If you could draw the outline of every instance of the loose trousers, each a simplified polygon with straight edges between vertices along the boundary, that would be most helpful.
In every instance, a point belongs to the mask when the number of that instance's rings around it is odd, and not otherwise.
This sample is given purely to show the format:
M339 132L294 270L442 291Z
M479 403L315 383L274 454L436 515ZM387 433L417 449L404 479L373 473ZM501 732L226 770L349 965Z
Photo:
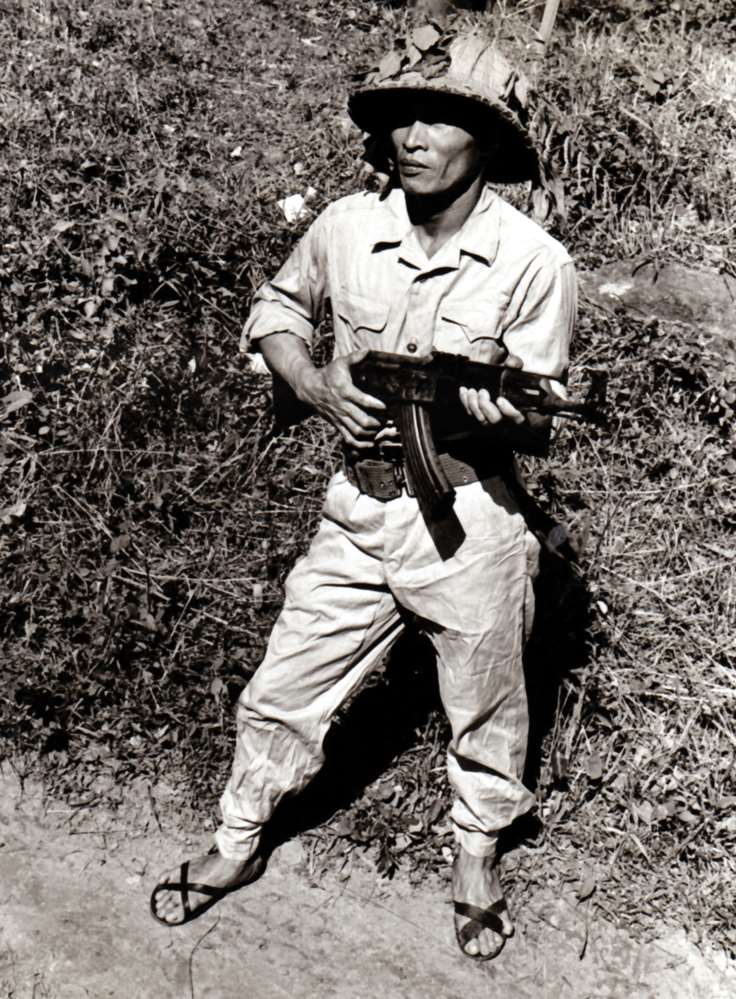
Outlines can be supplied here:
M533 616L533 582L539 548L500 477L457 487L454 511L465 536L456 552L441 558L415 500L405 494L385 503L360 493L339 471L329 485L320 526L305 557L298 562L286 581L284 607L273 629L265 657L238 701L236 746L231 775L221 799L222 823L215 836L222 856L246 860L257 850L261 831L283 795L301 790L322 766L324 739L336 711L383 657L404 628L400 607L428 623L427 634L436 651L440 694L451 728L447 772L456 797L451 816L456 839L471 855L492 855L499 831L530 809L534 798L521 782L528 732L528 713L522 662L523 647Z

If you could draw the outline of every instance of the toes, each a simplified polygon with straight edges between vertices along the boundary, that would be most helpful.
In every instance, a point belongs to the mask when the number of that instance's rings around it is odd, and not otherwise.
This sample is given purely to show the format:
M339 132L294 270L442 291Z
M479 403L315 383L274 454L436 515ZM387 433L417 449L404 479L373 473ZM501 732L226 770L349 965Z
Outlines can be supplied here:
M485 957L489 957L494 955L500 951L504 943L504 938L499 936L492 931L485 929L479 936L478 941L481 955Z
M468 956L475 957L480 953L479 940L476 938L469 941L465 946L464 951Z
M488 958L496 956L503 948L507 937L511 935L504 926L503 933L495 932L487 928L478 928L477 934L462 942L463 928L470 922L465 920L461 923L457 923L457 930L460 937L461 950L469 957L475 957Z
M512 936L514 932L514 926L508 909L505 905L498 914L501 920L501 928L500 932L501 942L502 943L508 938ZM499 936L499 933L495 933L494 936Z
M168 922L176 915L177 905L171 893L163 892L156 893L152 900L152 908L157 917Z
M157 917L164 922L170 924L174 921L173 913L167 909L155 908L155 912Z
M470 957L491 957L498 953L502 948L505 941L503 937L501 937L489 930L484 929L478 935L467 942L463 949L464 953Z
M159 914L165 917L173 917L178 914L180 906L179 901L179 897L171 894L165 893L163 897L161 904L156 907Z
M153 893L151 901L151 908L158 918L170 924L177 921L181 912L181 902L179 893L175 891L167 891L162 887ZM179 869L169 870L162 874L157 883L160 887L175 881L179 878Z
M178 899L167 900L165 905L154 905L154 911L157 918L168 925L179 925L185 915L181 904Z

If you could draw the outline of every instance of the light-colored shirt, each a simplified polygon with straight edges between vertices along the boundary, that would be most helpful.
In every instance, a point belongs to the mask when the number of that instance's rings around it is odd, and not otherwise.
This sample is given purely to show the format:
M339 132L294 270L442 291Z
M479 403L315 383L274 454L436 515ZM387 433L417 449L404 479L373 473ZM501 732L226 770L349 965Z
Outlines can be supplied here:
M383 201L375 192L346 196L327 207L313 223L274 278L259 288L243 333L242 350L256 350L258 340L275 332L287 331L311 344L317 325L331 308L336 357L362 347L410 355L426 354L435 349L464 355L486 363L498 354L492 346L500 340L510 353L520 357L526 370L564 380L576 308L576 289L573 263L561 244L486 186L466 223L429 259L422 248L407 214L403 191L395 188Z

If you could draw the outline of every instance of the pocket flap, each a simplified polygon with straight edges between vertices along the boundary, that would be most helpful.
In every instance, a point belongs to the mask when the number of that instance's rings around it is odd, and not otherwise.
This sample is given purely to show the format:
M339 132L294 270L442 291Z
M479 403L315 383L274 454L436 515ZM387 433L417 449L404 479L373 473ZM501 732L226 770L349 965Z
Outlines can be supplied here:
M377 292L375 299L367 295L342 291L340 299L333 310L356 332L363 330L379 333L384 330L388 322L389 304L382 300Z
M453 303L449 302L442 308L441 315L442 320L462 329L470 343L480 339L499 339L501 335L501 321L503 314L503 305L500 301L488 300L483 300L470 303Z

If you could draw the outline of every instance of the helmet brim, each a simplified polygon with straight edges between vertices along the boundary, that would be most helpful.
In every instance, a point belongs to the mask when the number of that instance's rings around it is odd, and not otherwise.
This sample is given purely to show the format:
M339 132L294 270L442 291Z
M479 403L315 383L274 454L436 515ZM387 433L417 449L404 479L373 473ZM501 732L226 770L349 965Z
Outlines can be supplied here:
M494 138L495 154L488 163L485 175L489 181L497 183L514 183L537 180L539 170L538 158L530 137L514 114L498 102L469 93L461 86L453 87L445 79L434 84L424 79L416 84L388 82L359 88L348 99L348 111L354 123L363 131L377 138L388 137L400 120L400 109L405 102L425 94L429 97L440 95L457 103L459 120L465 122L472 120L474 125L473 131L481 145L485 134Z

